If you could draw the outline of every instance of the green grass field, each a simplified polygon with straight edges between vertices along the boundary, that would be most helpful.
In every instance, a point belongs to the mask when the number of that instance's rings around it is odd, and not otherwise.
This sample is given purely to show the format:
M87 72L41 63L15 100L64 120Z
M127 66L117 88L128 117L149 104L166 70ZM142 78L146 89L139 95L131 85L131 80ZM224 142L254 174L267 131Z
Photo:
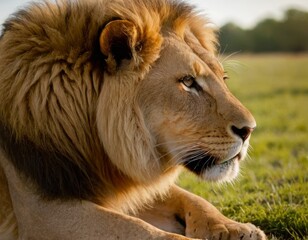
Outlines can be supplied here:
M258 126L252 135L250 157L242 163L241 176L232 184L219 185L200 181L190 174L185 172L180 178L179 184L193 192L204 197L216 206L226 215L238 221L251 222L259 226L264 230L270 239L308 239L308 55L239 55L223 63L230 76L228 84L235 96L243 102L255 116Z

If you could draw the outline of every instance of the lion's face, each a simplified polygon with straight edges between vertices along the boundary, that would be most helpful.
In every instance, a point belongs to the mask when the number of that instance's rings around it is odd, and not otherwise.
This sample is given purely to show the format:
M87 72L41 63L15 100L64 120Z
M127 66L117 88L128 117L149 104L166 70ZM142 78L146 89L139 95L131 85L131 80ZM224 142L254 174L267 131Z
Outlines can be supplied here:
M175 36L165 37L160 57L141 84L138 94L138 103L143 113L146 125L155 141L161 164L165 165L164 168L169 168L174 165L182 165L203 178L208 180L221 181L233 179L237 175L239 168L239 162L246 156L250 134L256 125L254 118L249 112L229 91L224 81L224 71L216 58L195 42L191 46Z

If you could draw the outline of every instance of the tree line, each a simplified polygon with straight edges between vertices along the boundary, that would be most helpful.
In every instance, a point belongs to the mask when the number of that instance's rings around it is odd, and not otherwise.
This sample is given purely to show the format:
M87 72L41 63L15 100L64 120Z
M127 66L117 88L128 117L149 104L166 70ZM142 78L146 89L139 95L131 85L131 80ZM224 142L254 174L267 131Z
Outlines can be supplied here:
M252 29L245 30L233 23L229 23L223 26L220 30L220 49L221 53L240 52L301 52L308 51L308 12L294 9L290 9L286 11L282 20L266 19L260 22Z

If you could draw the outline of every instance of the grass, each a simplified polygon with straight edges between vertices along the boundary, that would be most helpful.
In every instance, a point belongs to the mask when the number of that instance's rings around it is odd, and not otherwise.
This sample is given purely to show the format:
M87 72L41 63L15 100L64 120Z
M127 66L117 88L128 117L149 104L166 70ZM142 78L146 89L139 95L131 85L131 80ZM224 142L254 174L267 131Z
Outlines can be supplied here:
M297 240L308 239L308 55L242 55L227 61L223 63L230 76L229 87L236 97L240 99L251 111L256 118L258 126L251 139L252 149L250 153L250 159L242 163L241 175L234 183L221 185L201 182L188 172L181 175L179 183L183 187L204 197L211 202L229 217L242 222L252 222L264 230L270 239Z

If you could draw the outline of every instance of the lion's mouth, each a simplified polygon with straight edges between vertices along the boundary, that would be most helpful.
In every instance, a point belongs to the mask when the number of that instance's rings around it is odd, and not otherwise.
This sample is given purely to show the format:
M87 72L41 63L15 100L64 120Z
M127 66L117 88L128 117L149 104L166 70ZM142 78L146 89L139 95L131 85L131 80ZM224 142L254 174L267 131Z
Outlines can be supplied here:
M235 161L239 161L241 158L241 153L238 153L233 157L227 160L222 161L218 158L214 156L210 155L204 155L200 158L200 154L196 154L190 155L185 158L184 163L183 165L189 170L193 172L198 175L201 175L204 171L209 169L215 166L227 167L231 165Z

